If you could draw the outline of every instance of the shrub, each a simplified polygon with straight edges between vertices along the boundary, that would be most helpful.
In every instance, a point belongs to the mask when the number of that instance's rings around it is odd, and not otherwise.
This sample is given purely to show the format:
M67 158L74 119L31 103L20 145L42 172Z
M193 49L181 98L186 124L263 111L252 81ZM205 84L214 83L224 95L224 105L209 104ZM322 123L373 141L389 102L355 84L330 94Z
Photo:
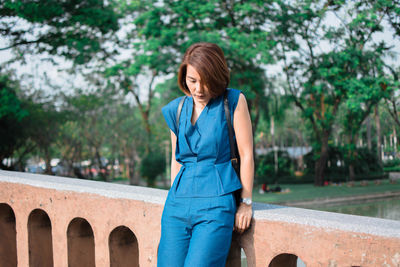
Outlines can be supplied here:
M285 151L280 150L278 153L278 171L279 172L275 173L275 167L274 152L272 151L265 155L258 156L256 164L257 167L256 170L257 181L262 184L262 183L273 184L279 182L280 177L290 176L292 168L292 161L289 156L289 154Z
M141 163L140 170L141 176L145 178L149 186L154 186L155 184L156 177L161 174L165 171L165 156L161 153L156 152L152 152L147 154L143 159Z
M386 169L386 167L391 167L400 166L400 159L394 159L392 160L385 161L384 160L383 165Z

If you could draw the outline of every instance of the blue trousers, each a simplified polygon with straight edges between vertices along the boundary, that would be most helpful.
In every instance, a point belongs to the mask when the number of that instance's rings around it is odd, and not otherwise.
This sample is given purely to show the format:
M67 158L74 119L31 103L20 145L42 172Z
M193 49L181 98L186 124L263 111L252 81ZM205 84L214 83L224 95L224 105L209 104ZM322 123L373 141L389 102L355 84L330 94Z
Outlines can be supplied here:
M158 250L157 263L157 267L224 267L231 244L232 234L236 209L235 199L232 193L215 197L200 197L196 198L180 197L175 197L173 192L170 189L163 211L161 223L161 236Z

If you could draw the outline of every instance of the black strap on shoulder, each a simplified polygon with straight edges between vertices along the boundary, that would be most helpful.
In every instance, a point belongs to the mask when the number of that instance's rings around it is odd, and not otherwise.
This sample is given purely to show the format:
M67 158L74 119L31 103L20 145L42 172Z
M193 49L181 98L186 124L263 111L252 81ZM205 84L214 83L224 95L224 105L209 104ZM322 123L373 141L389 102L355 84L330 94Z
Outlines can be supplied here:
M186 98L186 96L185 96L180 100L177 110L176 119L176 121L177 133L179 129L179 121L183 105L184 102Z
M229 104L227 96L228 92L228 90L226 90L224 94L224 105L225 115L228 127L229 139L230 143L230 147L231 161L234 168L238 176L240 175L240 165L239 161L240 161L238 154L238 150L236 142L234 140L234 130L231 121L231 117L229 108Z

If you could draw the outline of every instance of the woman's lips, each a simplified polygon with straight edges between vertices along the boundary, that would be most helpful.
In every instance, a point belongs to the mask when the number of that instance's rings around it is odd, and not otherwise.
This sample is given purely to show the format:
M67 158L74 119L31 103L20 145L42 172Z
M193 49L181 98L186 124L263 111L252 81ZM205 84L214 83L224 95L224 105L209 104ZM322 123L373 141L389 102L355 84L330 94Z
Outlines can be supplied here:
M203 95L195 95L196 97L201 98L205 98L207 96Z

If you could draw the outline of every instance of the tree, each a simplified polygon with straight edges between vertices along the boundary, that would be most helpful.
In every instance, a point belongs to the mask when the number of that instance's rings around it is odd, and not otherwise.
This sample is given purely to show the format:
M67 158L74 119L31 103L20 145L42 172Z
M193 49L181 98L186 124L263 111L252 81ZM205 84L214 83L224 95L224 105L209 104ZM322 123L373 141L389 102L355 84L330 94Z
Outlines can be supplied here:
M390 84L394 89L391 93L386 99L386 107L394 122L399 126L400 126L400 122L399 103L400 102L399 95L400 81L399 77L400 73L400 67L397 69L390 67L391 75L391 82Z
M42 153L46 162L46 173L51 174L51 167L50 163L51 157L51 147L54 143L59 131L59 126L62 122L63 118L63 114L57 111L52 102L46 102L38 90L34 95L28 95L20 89L18 82L13 80L7 73L0 76L0 101L1 105L0 110L0 137L1 141L0 150L0 168L6 168L23 170L24 161L29 156L37 152ZM10 166L6 166L2 163L5 158L10 158L14 158L14 163Z
M28 111L24 108L17 94L19 87L19 83L11 78L9 73L1 73L0 78L0 155L0 169L14 169L16 165L18 165L20 160L16 160L12 166L5 166L2 161L7 158L11 158L14 154L15 151L24 146L27 137L26 130L23 126L23 119L29 115ZM33 150L33 147L31 147L21 154L26 154Z
M278 1L279 7L274 18L275 32L273 36L278 43L277 57L284 63L284 71L288 84L288 93L296 105L301 111L312 127L316 142L314 146L318 158L315 165L315 185L319 186L323 185L325 169L328 157L328 145L340 105L350 97L370 92L367 88L374 79L383 77L381 72L369 77L374 71L371 58L381 59L384 52L387 48L384 43L375 44L372 38L373 33L382 31L382 24L383 14L373 6L363 3L355 3L345 4L341 2L307 1L293 4L286 1ZM330 26L327 22L328 17L335 17L339 24ZM368 57L369 61L363 61L364 56ZM323 42L323 47L319 46Z
M267 5L259 1L176 1L164 1L146 0L139 3L135 2L129 10L132 14L134 27L129 37L133 52L131 59L120 62L110 69L110 75L116 77L122 89L133 94L140 109L146 130L150 137L151 127L148 120L154 94L153 81L158 77L165 77L170 74L176 74L180 61L185 50L194 42L205 41L214 42L221 46L225 53L232 75L231 86L240 88L246 93L251 107L254 112L253 116L254 128L256 128L262 104L262 100L265 96L265 72L259 65L271 63L270 49L275 42L267 39L267 33L263 30L269 13ZM140 82L139 76L147 74L151 77L146 85ZM145 102L140 98L145 95Z
M43 101L43 96L38 96L38 91L35 94L24 99L24 107L29 113L29 117L23 121L24 127L28 129L29 138L35 145L40 155L44 158L46 166L45 173L48 174L52 174L51 161L54 155L52 149L60 132L60 127L63 123L65 119L65 114L57 110L53 101Z
M83 145L83 149L87 151L87 155L91 160L91 167L96 165L99 170L99 176L105 180L108 178L108 171L106 167L106 163L103 159L103 151L105 142L107 135L113 134L109 130L108 126L109 113L113 106L114 92L107 85L95 92L83 92L78 90L74 96L65 97L66 104L64 110L69 114L71 122L70 126L73 126L75 121L77 127L75 130L79 132L79 136L74 134L75 137L84 139Z
M85 152L86 142L85 138L82 138L80 128L79 122L68 116L66 120L60 127L60 134L59 134L55 144L58 154L61 159L62 163L66 169L66 175L79 178L86 178L82 173L79 167L81 162L86 158Z
M349 79L347 85L348 91L347 99L344 101L346 112L343 124L344 131L346 136L346 142L347 158L349 169L349 176L350 180L354 181L355 175L354 163L358 158L356 147L358 140L359 132L363 122L371 112L374 107L385 97L389 95L392 88L389 85L389 80L383 72L382 56L379 56L379 51L377 54L377 50L373 52L369 51L359 55L358 60L359 65L356 69L357 71L353 78Z
M105 45L105 40L112 38L114 33L119 29L118 19L122 16L117 10L115 1L92 0L76 1L58 1L54 0L38 1L29 0L23 1L6 0L0 2L0 35L4 37L7 41L7 45L0 48L0 50L14 49L20 54L34 54L47 53L51 55L58 55L72 60L78 64L86 63L95 55L108 55L114 52L108 50Z
M125 103L121 100L117 102L116 106L109 119L110 124L109 127L113 129L112 134L108 136L107 144L115 154L115 156L124 168L123 169L124 176L128 178L131 185L139 185L140 181L140 170L141 158L145 151L146 139L146 132L144 130L140 121L140 113L137 107L132 107L130 103Z

